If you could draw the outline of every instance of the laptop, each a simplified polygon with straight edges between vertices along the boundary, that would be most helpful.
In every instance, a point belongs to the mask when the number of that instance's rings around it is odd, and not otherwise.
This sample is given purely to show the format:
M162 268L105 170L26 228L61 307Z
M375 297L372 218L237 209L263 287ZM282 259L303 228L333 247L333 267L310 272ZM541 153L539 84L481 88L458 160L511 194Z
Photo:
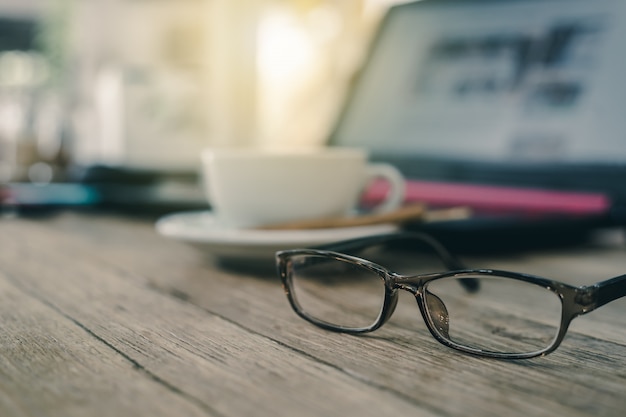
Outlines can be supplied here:
M381 22L368 56L353 85L330 140L330 146L352 146L368 148L374 160L394 163L408 179L407 201L422 201L435 208L467 206L475 213L470 219L429 224L417 223L409 227L428 231L451 243L466 242L474 248L480 238L483 248L490 241L496 246L572 241L599 227L626 224L626 81L626 55L622 45L626 35L626 2L615 0L424 0L391 7ZM366 198L376 199L381 190L372 190Z

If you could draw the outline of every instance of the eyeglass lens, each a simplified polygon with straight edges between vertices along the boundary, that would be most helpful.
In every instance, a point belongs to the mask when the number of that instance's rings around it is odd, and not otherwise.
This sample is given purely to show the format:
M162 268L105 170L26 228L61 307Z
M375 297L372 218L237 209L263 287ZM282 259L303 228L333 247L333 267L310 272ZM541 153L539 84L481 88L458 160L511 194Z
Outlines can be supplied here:
M370 270L351 263L337 260L329 257L310 255L298 255L291 258L291 274L293 295L303 312L311 318L337 326L351 328L359 328L368 327L376 322L384 302L385 293L384 282L381 276Z
M441 336L459 345L481 350L500 353L527 353L536 352L550 346L557 335L561 322L562 306L558 295L539 285L505 277L472 277L480 281L480 291L469 293L460 285L457 277L449 277L428 282L424 290L424 296L427 313L435 328Z

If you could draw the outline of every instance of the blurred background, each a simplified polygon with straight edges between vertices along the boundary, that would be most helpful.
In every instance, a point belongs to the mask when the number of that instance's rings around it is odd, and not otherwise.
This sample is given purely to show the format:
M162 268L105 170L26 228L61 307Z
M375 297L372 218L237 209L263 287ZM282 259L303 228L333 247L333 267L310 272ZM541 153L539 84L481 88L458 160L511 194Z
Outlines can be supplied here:
M499 233L511 224L525 231L538 219L553 227L555 220L574 219L585 231L591 226L626 222L626 154L623 109L626 86L621 80L626 64L622 45L626 30L625 2L572 0L538 2L532 0L420 1L400 6L400 0L0 0L0 215L45 211L52 207L110 207L155 214L208 207L200 182L200 150L206 147L247 146L270 148L332 146L356 146L368 149L371 159L394 163L409 180L406 202L426 202L430 207L471 206L475 228L484 234L486 220ZM572 230L569 220L562 228Z
M0 4L0 179L3 208L19 195L21 205L88 203L97 198L132 204L138 201L179 201L186 206L198 200L194 179L198 169L200 149L209 146L244 145L271 147L320 145L326 140L350 80L362 60L368 41L385 9L400 1L382 0L3 0ZM103 184L96 196L87 189L67 186L77 182ZM106 184L123 184L128 188L107 189Z

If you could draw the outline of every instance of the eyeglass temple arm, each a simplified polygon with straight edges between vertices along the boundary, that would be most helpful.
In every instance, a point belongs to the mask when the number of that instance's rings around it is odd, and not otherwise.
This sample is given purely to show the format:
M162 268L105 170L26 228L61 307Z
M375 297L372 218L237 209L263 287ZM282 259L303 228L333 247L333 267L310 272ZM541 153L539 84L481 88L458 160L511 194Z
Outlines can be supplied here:
M406 238L416 240L427 243L432 248L433 248L445 265L450 271L466 270L468 268L444 246L437 240L425 234L411 233L406 233ZM459 280L460 284L465 288L465 290L471 293L477 292L480 288L480 283L478 279L474 278L464 278Z
M441 259L449 270L462 270L467 269L463 263L449 252L443 245L433 238L425 234L408 232L406 233L398 233L382 234L353 239L318 246L314 249L331 250L337 252L343 252L353 250L366 249L373 246L395 241L399 241L404 240L425 243L433 249Z
M449 271L466 270L468 268L457 258L450 253L440 242L426 234L414 232L407 232L405 233L398 233L382 234L347 240L335 243L318 246L317 249L330 250L340 252L362 249L389 242L403 240L424 243L434 250ZM474 278L465 278L460 281L467 291L474 292L479 289L479 281Z
M597 290L597 295L595 307L596 308L615 300L626 296L626 275L622 275L617 277L604 281L598 283L594 286Z

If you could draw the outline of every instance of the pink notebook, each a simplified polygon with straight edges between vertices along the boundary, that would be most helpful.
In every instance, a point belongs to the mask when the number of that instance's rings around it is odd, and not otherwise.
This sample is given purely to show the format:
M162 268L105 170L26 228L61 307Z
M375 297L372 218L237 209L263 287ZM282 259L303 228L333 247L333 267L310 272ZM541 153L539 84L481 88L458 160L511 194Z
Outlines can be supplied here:
M406 197L406 203L421 202L425 203L430 207L445 207L464 206L471 207L476 214L514 214L528 216L557 215L580 216L592 216L605 214L610 210L611 202L607 196L601 193L569 192L527 188L519 188L453 183L409 180L407 184ZM367 191L363 197L364 205L374 204L382 199L387 191L387 185L381 181L373 184Z

